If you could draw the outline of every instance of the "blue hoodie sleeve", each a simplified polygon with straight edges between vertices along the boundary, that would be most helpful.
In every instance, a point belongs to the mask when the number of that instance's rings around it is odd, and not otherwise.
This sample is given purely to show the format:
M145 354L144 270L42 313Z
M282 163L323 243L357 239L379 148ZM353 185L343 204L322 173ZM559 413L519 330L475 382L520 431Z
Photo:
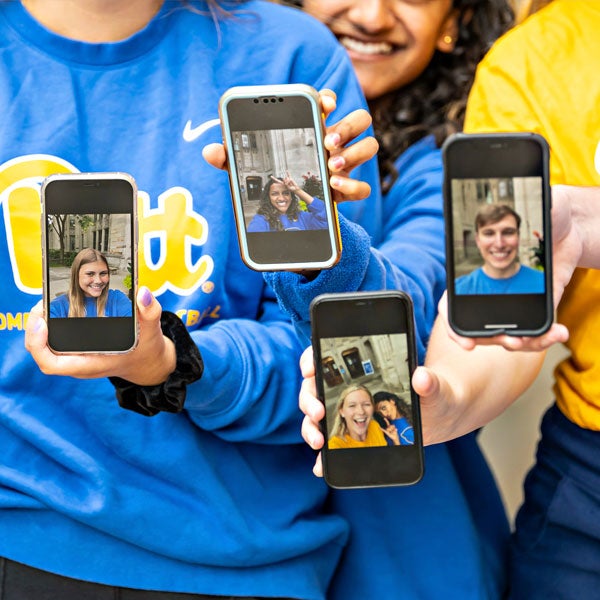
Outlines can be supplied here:
M186 410L191 420L204 430L208 430L229 441L252 441L260 443L277 444L301 442L300 425L302 416L298 407L298 395L301 379L298 363L302 348L292 324L279 307L272 291L265 285L260 314L257 320L243 319L225 319L190 334L200 349L204 364L204 373L199 381L187 387Z
M299 357L306 344L300 340L288 316L280 307L272 289L263 283L263 293L261 306L257 319L224 319L191 333L203 357L205 368L201 380L187 387L185 408L189 417L196 425L229 441L248 441L267 444L303 443L300 433L302 414L298 407L298 395L301 383ZM331 38L319 41L328 48L325 68L321 68L311 85L319 90L326 88L333 90L337 96L337 108L327 121L333 123L358 108L366 108L366 104L347 54L341 46L332 43L333 39L327 29L323 27L323 35ZM377 163L373 159L355 170L355 175L377 187ZM290 74L290 81L306 82L306 57L299 57ZM367 220L374 218L376 213L367 210L364 202L355 203ZM311 64L313 69L318 69L313 60Z
M281 305L291 317L304 343L308 345L310 338L309 303L316 295L325 293L393 289L405 290L414 301L419 359L423 359L426 345L436 312L437 303L445 287L445 268L442 184L443 177L441 155L430 137L416 143L401 155L396 165L400 175L381 203L374 194L368 200L374 211L378 211L377 204L382 204L380 225L371 231L371 238L363 226L363 216L352 212L352 205L346 213L356 224L340 215L340 227L343 245L342 260L329 271L322 271L314 280L307 280L304 276L287 272L267 273L264 278L273 288Z

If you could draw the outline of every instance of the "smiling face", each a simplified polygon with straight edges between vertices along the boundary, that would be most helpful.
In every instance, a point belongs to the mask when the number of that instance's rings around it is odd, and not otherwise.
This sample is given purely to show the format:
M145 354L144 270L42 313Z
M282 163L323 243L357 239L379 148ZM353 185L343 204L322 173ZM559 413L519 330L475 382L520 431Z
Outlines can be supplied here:
M382 400L378 402L377 401L376 410L383 416L390 421L400 418L401 415L399 413L396 405L393 400Z
M304 0L302 8L328 26L347 50L367 99L373 99L411 83L422 73L431 60L436 49L442 52L451 52L454 47L458 30L456 12L452 7L452 0Z
M519 230L516 218L510 214L495 223L488 223L479 227L476 233L475 240L484 262L483 269L488 276L497 279L508 278L516 273L519 267L517 259L519 242Z
M372 400L368 393L364 390L359 389L351 392L346 396L339 412L345 422L347 430L349 436L356 440L365 441L367 435L368 427L373 415L374 409Z
M284 215L289 208L292 201L292 195L289 189L283 184L277 183L273 183L270 188L268 193L270 202L275 209Z
M109 285L110 276L109 271L105 263L101 261L96 261L84 264L80 267L78 277L79 285L85 296L97 298L101 295L103 290Z

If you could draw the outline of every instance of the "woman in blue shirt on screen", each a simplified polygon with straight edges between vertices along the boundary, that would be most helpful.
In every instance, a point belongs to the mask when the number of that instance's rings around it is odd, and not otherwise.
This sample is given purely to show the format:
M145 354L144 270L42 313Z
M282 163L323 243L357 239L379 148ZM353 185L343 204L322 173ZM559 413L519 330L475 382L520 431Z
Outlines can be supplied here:
M74 317L123 317L132 315L132 301L120 290L109 289L110 279L110 271L107 259L103 254L92 248L85 248L76 255L71 266L70 286L67 293L56 298L50 303L50 316L59 318Z
M264 187L261 202L256 214L248 226L248 232L259 232L326 229L327 223L325 205L322 200L309 194L296 184L292 178L288 174L280 179L271 176ZM300 205L300 200L306 204L306 211Z
M414 444L414 430L409 416L411 411L404 400L394 393L385 391L379 391L374 394L375 409L381 416L387 424L392 425L397 429L400 445L410 445ZM389 439L387 445L391 445Z

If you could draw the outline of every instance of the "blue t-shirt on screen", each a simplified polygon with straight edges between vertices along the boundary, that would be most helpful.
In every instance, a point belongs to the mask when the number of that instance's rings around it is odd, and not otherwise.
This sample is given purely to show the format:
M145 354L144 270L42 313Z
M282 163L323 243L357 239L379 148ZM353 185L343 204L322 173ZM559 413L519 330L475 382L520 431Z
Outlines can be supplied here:
M399 417L401 418L391 420L391 422L397 429L400 441L400 445L414 445L414 430L412 426L409 422L405 417ZM386 440L388 445L393 445L393 442L390 438L386 436Z
M126 295L119 290L112 289L108 291L108 296L105 308L105 317L124 317L132 315L132 303ZM69 315L69 302L68 295L64 294L51 301L50 306L50 316L57 318L67 318ZM97 303L96 298L86 297L84 301L86 317L97 317Z
M325 229L327 225L326 211L324 202L317 198L313 198L313 202L307 207L308 211L299 211L296 221L290 220L286 213L279 216L280 221L284 231L302 230L300 231L310 230ZM248 226L248 232L263 232L274 231L272 230L266 217L261 214L256 214Z
M511 277L502 279L498 279L492 278L485 274L481 267L467 275L457 278L455 282L455 294L531 294L544 293L545 289L544 278L544 273L521 264L519 271Z

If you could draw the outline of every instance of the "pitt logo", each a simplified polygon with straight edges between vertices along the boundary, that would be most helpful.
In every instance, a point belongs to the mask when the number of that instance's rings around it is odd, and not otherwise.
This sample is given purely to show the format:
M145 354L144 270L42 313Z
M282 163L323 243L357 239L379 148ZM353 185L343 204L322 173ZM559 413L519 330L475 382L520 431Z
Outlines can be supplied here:
M150 199L147 193L140 192L138 198L138 225L141 254L138 261L138 277L140 285L147 285L157 296L168 290L181 295L189 295L205 283L213 272L214 265L212 257L204 255L192 263L192 246L201 246L207 241L208 225L203 217L194 212L191 194L184 188L174 187L159 195L157 208L150 209ZM0 166L0 198L6 226L8 246L14 279L18 288L26 293L40 294L42 290L41 211L39 192L43 179L50 174L74 172L78 171L73 165L49 155L30 155L9 161ZM152 239L158 240L158 251L154 260L150 251Z

